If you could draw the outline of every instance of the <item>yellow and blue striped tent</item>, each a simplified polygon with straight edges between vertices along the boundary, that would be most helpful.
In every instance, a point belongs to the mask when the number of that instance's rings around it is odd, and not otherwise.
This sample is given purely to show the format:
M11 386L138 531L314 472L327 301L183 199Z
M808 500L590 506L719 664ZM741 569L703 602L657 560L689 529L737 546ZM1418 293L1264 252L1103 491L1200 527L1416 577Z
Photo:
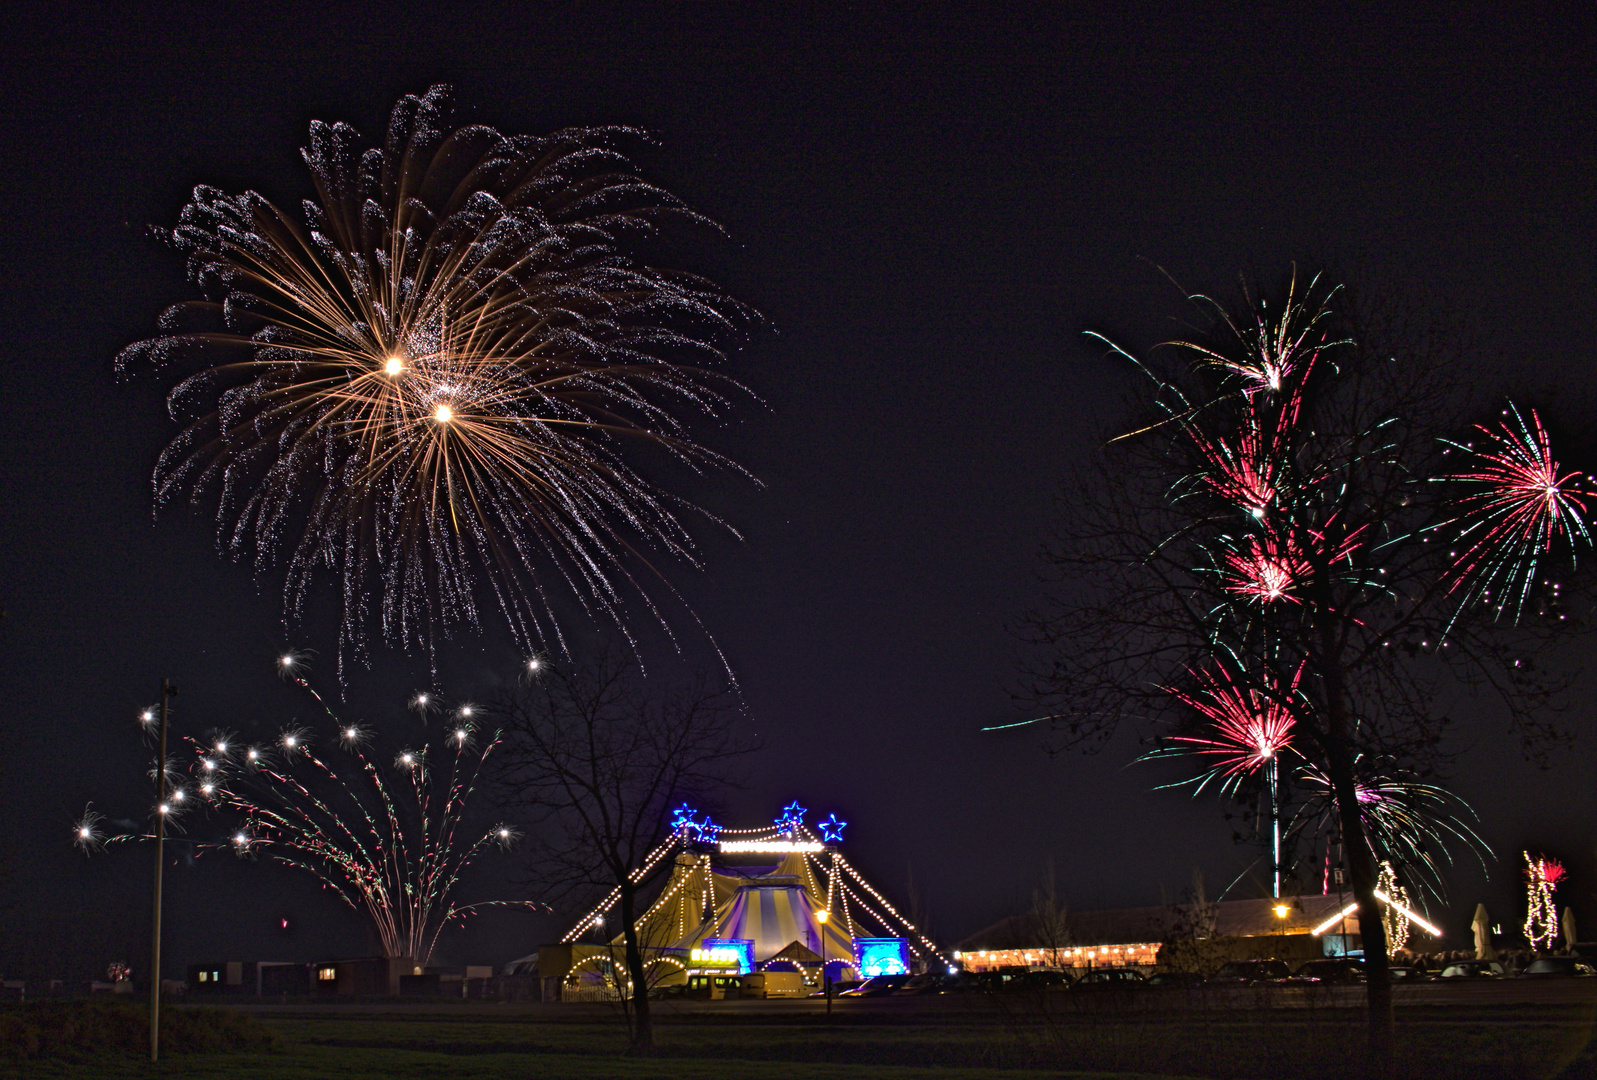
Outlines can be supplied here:
M700 926L674 943L677 948L692 949L706 938L740 938L752 940L755 963L765 962L795 942L819 956L823 953L822 926L815 913L825 908L824 898L817 896L818 882L801 854L792 853L768 875L753 877L713 872L716 909ZM853 945L846 928L837 920L825 924L824 954L828 960L853 961Z

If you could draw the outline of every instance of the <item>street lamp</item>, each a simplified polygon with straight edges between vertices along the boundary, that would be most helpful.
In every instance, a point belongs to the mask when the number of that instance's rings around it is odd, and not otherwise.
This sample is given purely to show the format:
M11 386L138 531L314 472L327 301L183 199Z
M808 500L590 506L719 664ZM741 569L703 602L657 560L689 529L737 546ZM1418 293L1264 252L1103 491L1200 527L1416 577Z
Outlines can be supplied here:
M162 914L165 824L168 811L167 780L168 713L169 699L177 693L177 688L163 678L159 708L159 755L156 768L157 794L155 825L156 854L153 899L150 1019L150 1061L155 1064L159 1054ZM146 713L144 720L149 721L155 719Z
M829 913L826 909L816 912L817 921L820 925L821 949L823 984L826 1003L826 1013L829 1021L832 1009L829 973L827 969L826 950L826 927L829 917Z

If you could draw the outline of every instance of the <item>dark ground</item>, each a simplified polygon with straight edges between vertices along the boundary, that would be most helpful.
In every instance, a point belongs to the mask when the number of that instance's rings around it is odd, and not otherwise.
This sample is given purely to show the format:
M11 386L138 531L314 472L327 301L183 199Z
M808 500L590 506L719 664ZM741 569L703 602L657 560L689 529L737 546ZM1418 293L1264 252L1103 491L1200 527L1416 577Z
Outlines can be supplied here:
M346 1080L394 1076L467 1078L636 1076L711 1077L758 1073L798 1078L865 1077L999 1080L1008 1076L1285 1077L1332 1080L1361 1074L1362 1011L1332 997L1277 996L1263 1009L1250 992L1186 1001L1151 994L1134 1002L1074 993L967 995L838 1002L829 1023L819 1001L663 1003L658 1008L659 1060L628 1058L620 1013L606 1005L380 1004L253 1006L247 1010L277 1037L272 1050L249 1053L172 1054L161 1070L151 1070L138 1054L0 1063L0 1076L79 1077L285 1078L338 1076ZM1399 1078L1594 1080L1597 1074L1591 1043L1597 1016L1597 984L1565 984L1553 990L1537 988L1540 1005L1512 1000L1516 987L1410 997L1399 1009Z

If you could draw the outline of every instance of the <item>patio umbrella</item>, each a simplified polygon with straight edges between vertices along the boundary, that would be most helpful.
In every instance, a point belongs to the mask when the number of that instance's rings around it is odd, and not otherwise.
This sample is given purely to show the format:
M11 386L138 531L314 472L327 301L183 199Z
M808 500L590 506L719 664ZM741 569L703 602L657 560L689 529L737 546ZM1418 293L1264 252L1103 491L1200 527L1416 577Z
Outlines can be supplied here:
M1573 952L1578 939L1574 911L1572 907L1566 906L1562 916L1562 929L1567 951Z
M1493 960L1497 958L1491 943L1490 934L1490 920L1483 903L1479 903L1477 907L1473 919L1476 959L1485 960Z

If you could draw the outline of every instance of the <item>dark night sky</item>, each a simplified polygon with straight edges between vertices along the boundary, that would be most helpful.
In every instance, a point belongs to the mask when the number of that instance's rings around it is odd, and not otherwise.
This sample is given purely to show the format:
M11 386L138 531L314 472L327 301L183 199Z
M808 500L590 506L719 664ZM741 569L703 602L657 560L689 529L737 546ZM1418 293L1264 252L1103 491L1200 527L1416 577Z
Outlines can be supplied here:
M705 535L706 571L670 575L730 657L765 747L730 815L760 821L791 799L850 820L849 856L901 899L911 873L934 932L950 941L1020 907L1050 857L1073 907L1159 903L1202 867L1213 894L1256 854L1233 845L1217 804L1151 788L1167 775L1135 766L1130 738L1094 758L1044 756L1034 734L978 735L977 727L1022 717L1009 700L1018 649L1006 627L1033 599L1052 493L1115 413L1120 371L1081 340L1083 328L1108 328L1135 348L1163 339L1181 303L1155 263L1192 289L1225 289L1238 272L1336 253L1411 272L1472 314L1486 340L1480 382L1558 399L1564 423L1589 434L1597 275L1591 27L1511 24L1452 5L1445 19L1380 28L1333 5L1288 21L1216 10L1177 25L1158 12L1088 19L985 4L941 11L722 5L557 8L511 15L454 3L423 17L253 5L34 7L9 23L4 101L3 471L0 596L6 688L0 790L8 947L141 964L149 854L124 848L87 862L69 847L68 827L88 799L108 814L136 809L142 753L130 720L164 674L182 686L178 724L266 730L309 710L270 670L284 643L320 650L322 685L332 687L332 641L322 619L285 634L275 585L218 556L203 514L175 511L152 525L148 472L171 429L154 380L114 381L110 358L189 291L177 259L145 238L148 224L171 224L194 183L256 188L284 203L304 190L297 155L309 119L345 120L374 136L398 95L450 81L466 118L518 133L582 123L638 123L658 135L649 173L725 224L734 240L697 263L770 320L729 368L764 400L702 440L746 465L764 487L726 479L693 492L745 535ZM1567 858L1576 874L1561 896L1597 927L1597 725L1582 697L1573 714L1585 737L1546 774L1521 763L1488 713L1461 706L1455 788L1476 804L1502 864L1456 875L1448 924L1461 938L1477 898L1506 924L1521 918L1515 861L1525 843ZM222 955L301 957L370 951L361 923L288 869L208 859L171 875L171 966ZM397 726L404 694L428 681L424 664L385 652L349 682L350 710ZM452 941L441 958L495 963L528 951L555 927L501 913ZM441 655L443 687L484 694L518 657L493 631ZM510 861L487 859L467 895L505 895Z

